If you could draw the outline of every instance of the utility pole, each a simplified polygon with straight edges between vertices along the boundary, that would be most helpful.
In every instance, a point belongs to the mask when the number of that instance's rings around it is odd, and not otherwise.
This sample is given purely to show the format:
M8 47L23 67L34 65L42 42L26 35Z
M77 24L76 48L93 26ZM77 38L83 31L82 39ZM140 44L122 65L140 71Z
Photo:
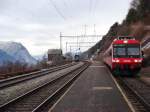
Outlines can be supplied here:
M70 53L72 50L70 45L70 47Z
M96 35L96 25L94 23L94 35Z
M60 31L60 48L62 51L62 33Z
M79 39L77 35L77 48L79 47L78 43L79 45Z
M85 30L84 34L86 37L86 32L87 28L86 30L87 26L86 23L84 26Z
M66 54L67 52L67 46L68 42L66 42Z

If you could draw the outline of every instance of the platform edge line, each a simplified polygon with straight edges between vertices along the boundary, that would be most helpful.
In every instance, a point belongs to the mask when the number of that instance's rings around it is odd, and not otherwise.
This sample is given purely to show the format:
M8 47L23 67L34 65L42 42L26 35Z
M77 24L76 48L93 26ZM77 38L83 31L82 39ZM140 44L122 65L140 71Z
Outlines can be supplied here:
M123 91L120 86L117 82L116 80L112 75L108 69L110 75L118 89L123 97L127 104L131 110L132 112L136 112L135 108L133 106L130 101L129 101L127 97L123 92Z
M79 79L81 77L79 76L71 85L65 92L56 102L49 110L48 112L52 112L52 111L56 106L63 98L72 88ZM85 68L85 70L86 70L86 69ZM84 71L83 70L83 72L84 72ZM82 73L81 74L82 76Z

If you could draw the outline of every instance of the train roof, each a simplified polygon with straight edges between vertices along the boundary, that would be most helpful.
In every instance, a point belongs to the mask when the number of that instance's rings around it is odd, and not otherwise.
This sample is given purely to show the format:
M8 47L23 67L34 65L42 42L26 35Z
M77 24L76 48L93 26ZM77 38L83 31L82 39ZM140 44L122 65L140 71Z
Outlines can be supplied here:
M122 40L118 39L115 39L112 44L139 44L141 43L137 40L133 39L120 39Z

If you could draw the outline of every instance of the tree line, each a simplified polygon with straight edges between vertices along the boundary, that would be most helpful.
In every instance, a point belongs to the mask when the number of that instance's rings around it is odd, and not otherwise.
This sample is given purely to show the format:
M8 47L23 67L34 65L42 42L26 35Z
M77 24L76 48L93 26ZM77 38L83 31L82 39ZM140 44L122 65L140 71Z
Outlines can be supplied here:
M143 21L144 23L145 18L150 18L150 0L134 0L131 2L131 6L128 13L126 17L126 23L130 24L138 21Z

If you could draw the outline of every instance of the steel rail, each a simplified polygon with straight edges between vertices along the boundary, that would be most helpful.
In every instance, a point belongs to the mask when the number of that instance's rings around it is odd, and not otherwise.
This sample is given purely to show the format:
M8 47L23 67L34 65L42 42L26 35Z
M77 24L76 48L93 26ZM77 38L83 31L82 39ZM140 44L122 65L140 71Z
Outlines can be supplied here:
M51 104L49 103L53 101L54 100L55 100L56 97L56 100L59 95L61 96L64 92L63 90L64 90L71 85L74 81L75 79L76 81L76 78L90 65L88 64L86 65L80 70L76 73L74 77L73 77L69 80L63 85L58 89L56 90L58 91L56 91L51 95L43 102L36 108L31 112L41 112L43 110L45 110L43 109L47 106L46 105Z
M121 85L124 89L124 87L128 89L130 92L129 94L133 94L131 95L135 96L136 99L139 103L140 101L140 103L144 108L147 112L150 112L150 105L146 99L136 90L123 78L119 78L121 77L117 78L121 81ZM136 79L134 80L138 80L140 79ZM127 92L127 90L124 91ZM146 84L145 85L146 87ZM137 108L138 108L138 107L137 106Z
M62 69L70 67L77 64L78 63L73 63L65 65L64 65L51 68L43 71L43 70L35 72L29 73L30 74L25 74L23 75L10 78L4 80L0 80L0 89L3 89L4 87L8 87L21 82L35 78L40 77L47 74L58 71L58 70L62 70Z
M12 105L18 101L20 101L25 97L27 97L33 94L33 93L37 93L35 92L40 91L38 90L46 86L55 82L68 75L76 71L77 71L77 70L82 68L80 65L79 67L71 71L68 72L70 73L67 73L57 77L58 78L53 79L48 82L47 82L44 84L39 86L39 87L32 89L34 90L27 91L29 92L22 94L24 95L19 96L16 98L15 98L8 102L0 106L0 111L7 111L7 108Z

